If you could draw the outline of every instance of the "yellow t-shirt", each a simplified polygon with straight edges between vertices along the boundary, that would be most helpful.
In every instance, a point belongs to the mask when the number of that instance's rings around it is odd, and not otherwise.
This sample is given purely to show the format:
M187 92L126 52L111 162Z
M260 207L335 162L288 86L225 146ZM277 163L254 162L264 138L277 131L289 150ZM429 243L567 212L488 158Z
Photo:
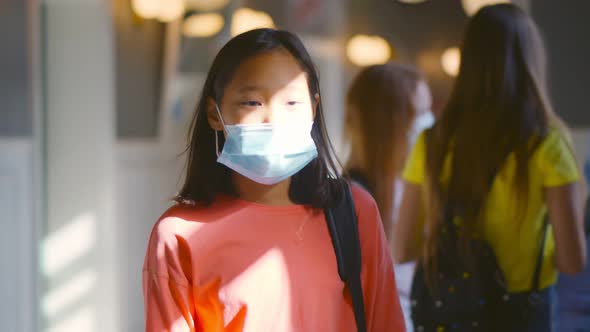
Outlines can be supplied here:
M538 256L542 226L547 209L544 197L544 188L564 185L578 181L580 176L575 158L569 146L558 130L552 129L535 152L529 164L529 195L523 219L516 221L517 201L514 197L513 181L516 169L516 161L514 155L510 155L495 178L487 201L482 233L495 252L499 265L504 273L509 291L514 292L530 290L536 261ZM423 184L425 168L425 138L423 133L418 139L409 157L403 172L403 178L410 183ZM557 269L553 260L555 248L553 235L549 226L545 246L543 264L540 279L540 287L544 288L555 283L557 276ZM450 175L451 156L447 156L440 181L448 182Z

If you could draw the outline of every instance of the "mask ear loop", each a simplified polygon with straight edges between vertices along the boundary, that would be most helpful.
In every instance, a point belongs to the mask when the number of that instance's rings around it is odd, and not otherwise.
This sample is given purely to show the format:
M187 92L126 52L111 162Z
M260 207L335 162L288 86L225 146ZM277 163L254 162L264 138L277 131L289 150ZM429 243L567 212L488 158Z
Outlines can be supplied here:
M215 145L217 158L219 158L220 154L219 152L218 137L218 131L216 131L214 132L215 138Z
M215 130L215 142L216 154L219 159L220 154L219 149L219 142L218 137L219 131ZM215 104L215 107L219 117L220 121L221 121L225 132L225 124L219 108L217 104Z

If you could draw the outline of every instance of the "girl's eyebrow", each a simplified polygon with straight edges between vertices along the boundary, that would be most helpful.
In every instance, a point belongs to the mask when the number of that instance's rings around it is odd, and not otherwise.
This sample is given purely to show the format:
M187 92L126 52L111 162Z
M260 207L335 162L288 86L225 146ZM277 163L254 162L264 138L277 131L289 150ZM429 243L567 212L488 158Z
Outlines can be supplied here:
M267 90L267 88L263 86L259 85L246 85L244 86L243 86L238 89L238 93L259 92ZM304 88L299 85L300 84L295 84L291 82L288 83L290 84L285 84L282 88L282 90L294 91L298 91Z
M262 90L264 89L260 86L254 85L248 85L241 87L238 91L241 93L249 92L253 92Z

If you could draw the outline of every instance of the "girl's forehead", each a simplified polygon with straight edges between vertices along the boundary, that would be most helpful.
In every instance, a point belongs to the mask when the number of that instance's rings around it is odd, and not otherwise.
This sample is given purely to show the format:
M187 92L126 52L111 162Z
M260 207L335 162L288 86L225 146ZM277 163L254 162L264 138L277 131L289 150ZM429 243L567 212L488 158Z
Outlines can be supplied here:
M281 49L277 49L254 56L239 65L232 79L227 86L228 90L243 92L249 92L257 90L275 90L280 89L299 90L303 89L308 90L307 76L301 65L288 51Z

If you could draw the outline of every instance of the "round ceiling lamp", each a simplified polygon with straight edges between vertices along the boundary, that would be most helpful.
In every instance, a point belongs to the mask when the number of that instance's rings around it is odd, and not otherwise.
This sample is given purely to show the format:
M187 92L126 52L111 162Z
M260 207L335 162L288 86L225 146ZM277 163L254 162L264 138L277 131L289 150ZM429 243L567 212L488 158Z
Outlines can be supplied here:
M391 58L392 52L389 43L383 38L379 36L372 36L359 34L352 37L348 42L346 46L346 52L347 56L352 63L358 66L366 66L386 63Z
M167 23L175 21L183 15L185 10L185 0L162 0L160 5L160 9L158 14L157 19L162 22Z
M131 5L134 12L139 16L146 19L151 19L157 17L160 12L160 0L132 0Z
M223 16L217 13L207 13L205 14L195 14L191 15L184 20L183 25L183 34L187 37L197 38L201 38L210 37L218 33L223 27L225 22Z
M187 0L186 3L187 8L198 11L214 11L219 10L225 7L229 2L229 0Z
M461 0L462 5L465 12L468 16L472 16L483 7L489 5L497 4L502 3L509 3L512 1L508 0Z
M443 53L441 57L441 64L444 72L450 76L454 77L458 75L459 70L460 66L460 52L459 48L455 47L447 48Z
M231 27L231 35L235 36L240 34L254 29L263 28L275 28L274 22L272 18L268 13L261 11L257 11L247 8L240 8L234 12L232 16Z

